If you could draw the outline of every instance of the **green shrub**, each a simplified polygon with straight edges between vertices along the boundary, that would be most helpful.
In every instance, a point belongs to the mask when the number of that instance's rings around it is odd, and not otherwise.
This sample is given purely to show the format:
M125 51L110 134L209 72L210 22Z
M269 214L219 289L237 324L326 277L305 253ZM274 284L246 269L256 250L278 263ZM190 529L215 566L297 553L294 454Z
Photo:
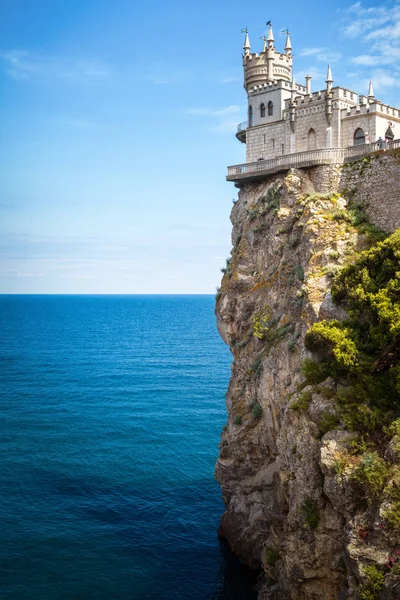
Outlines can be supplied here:
M382 572L374 565L364 566L364 573L366 580L360 588L360 596L362 600L378 600L379 592L382 588L384 584L384 576Z
M263 355L261 354L259 355L258 355L254 362L250 365L249 371L253 372L257 375L259 375L261 373L262 367L262 361Z
M236 415L234 419L234 424L238 426L242 425L242 417L240 415Z
M299 396L298 400L291 403L290 408L291 410L303 412L307 411L312 399L312 391L308 390L309 391L303 391Z
M389 528L400 532L400 500L392 503L390 507L383 512L383 517L387 524Z
M259 403L255 403L252 409L252 414L254 418L254 419L258 420L261 418L262 414L262 408L260 404Z
M400 407L400 289L399 267L400 261L400 229L388 238L360 254L354 264L347 266L336 276L332 286L332 297L335 303L342 302L348 314L347 321L324 321L314 324L306 336L306 346L318 355L319 362L309 362L302 368L308 383L317 382L319 376L323 376L323 371L340 381L342 387L338 395L341 417L348 428L378 439L382 431L399 415Z
M338 415L326 409L322 414L318 422L319 435L320 439L326 433L333 430L337 427L339 423L339 419Z
M304 281L305 276L303 267L300 265L298 265L293 268L293 271L295 275L300 281Z
M302 363L301 368L302 373L305 378L308 385L313 385L318 384L325 380L330 374L330 366L328 362L324 361L318 362L309 358L305 358Z
M311 350L323 352L330 357L332 353L339 367L355 370L359 360L356 335L353 329L338 321L334 320L329 322L325 321L315 323L307 334L305 340L306 346Z
M269 566L273 567L280 558L280 554L278 550L274 548L267 548L265 552L265 560L268 566Z
M319 510L317 505L315 501L310 498L306 498L303 502L301 506L301 510L305 525L311 529L316 529L318 525L319 521Z
M360 463L352 473L351 478L359 482L368 494L374 496L378 496L382 491L389 475L389 465L379 456L377 452L367 452L363 457Z

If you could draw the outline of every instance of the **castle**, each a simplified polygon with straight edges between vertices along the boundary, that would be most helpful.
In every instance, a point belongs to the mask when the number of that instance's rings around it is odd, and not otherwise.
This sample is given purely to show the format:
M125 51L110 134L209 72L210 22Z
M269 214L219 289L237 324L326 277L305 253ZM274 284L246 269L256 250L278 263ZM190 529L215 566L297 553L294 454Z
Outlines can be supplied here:
M246 145L246 163L228 168L228 180L238 182L242 180L256 180L266 174L295 167L303 167L321 164L341 163L375 150L381 150L387 147L400 147L393 135L396 125L400 126L400 110L384 104L375 98L371 81L367 96L359 95L354 91L333 85L332 70L328 67L325 90L311 92L311 77L306 75L306 85L296 83L292 71L293 57L289 31L286 32L285 53L280 53L275 47L272 26L270 22L268 36L264 38L264 48L260 54L252 53L247 28L243 51L244 85L248 98L248 121L239 125L236 137Z

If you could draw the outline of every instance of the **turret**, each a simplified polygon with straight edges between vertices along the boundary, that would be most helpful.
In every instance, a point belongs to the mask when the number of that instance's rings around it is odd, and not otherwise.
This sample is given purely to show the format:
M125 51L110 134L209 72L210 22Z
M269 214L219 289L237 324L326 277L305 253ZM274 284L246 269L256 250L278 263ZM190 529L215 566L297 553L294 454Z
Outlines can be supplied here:
M266 24L269 25L269 30L267 38L268 46L270 49L274 48L274 39L272 27L272 22L270 21Z
M249 38L248 33L248 29L246 28L247 29L241 31L245 31L245 33L246 33L244 45L243 47L244 55L248 55L250 52L251 47L250 46Z
M305 80L306 78L306 94L309 96L311 96L311 81L312 77L310 75L306 75Z
M289 34L289 30L285 30L287 31L287 34L285 46L285 51L287 56L291 56L292 52L292 47L290 38Z
M329 126L331 125L333 109L332 94L332 85L333 81L331 69L330 65L328 65L328 69L326 81L327 85L327 89L325 103L326 103L325 112L326 116Z
M327 93L330 94L331 94L332 89L332 85L333 81L331 69L330 65L328 65L327 78L326 77L327 89Z
M368 96L368 100L371 101L375 98L373 89L372 80L370 80L369 87Z

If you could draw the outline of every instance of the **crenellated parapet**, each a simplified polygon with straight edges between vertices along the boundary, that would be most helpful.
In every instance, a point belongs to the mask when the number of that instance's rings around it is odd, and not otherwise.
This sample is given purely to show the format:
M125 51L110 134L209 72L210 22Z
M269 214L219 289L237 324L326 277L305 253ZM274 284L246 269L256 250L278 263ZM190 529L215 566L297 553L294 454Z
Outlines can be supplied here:
M277 51L275 47L272 29L272 24L270 24L268 35L264 40L264 48L262 52L258 53L251 53L249 41L247 32L244 48L243 58L244 76L244 86L247 92L255 86L271 83L277 80L282 80L290 82L292 71L292 55L289 34L287 36L284 54Z

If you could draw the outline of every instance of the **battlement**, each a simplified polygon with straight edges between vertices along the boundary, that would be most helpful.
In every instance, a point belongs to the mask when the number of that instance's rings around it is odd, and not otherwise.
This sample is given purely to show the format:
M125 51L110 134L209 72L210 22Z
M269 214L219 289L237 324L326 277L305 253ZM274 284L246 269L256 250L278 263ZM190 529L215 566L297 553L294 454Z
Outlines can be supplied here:
M341 118L344 119L373 113L387 117L391 117L394 119L400 119L400 110L394 107L384 104L379 101L368 102L368 97L362 96L361 95L360 100L364 101L364 103L357 104L354 106L350 106L346 108L341 109Z
M253 96L266 91L269 91L281 89L285 89L290 91L291 85L289 81L281 80L276 81L264 82L263 84L255 85L250 89L248 91L249 96Z

